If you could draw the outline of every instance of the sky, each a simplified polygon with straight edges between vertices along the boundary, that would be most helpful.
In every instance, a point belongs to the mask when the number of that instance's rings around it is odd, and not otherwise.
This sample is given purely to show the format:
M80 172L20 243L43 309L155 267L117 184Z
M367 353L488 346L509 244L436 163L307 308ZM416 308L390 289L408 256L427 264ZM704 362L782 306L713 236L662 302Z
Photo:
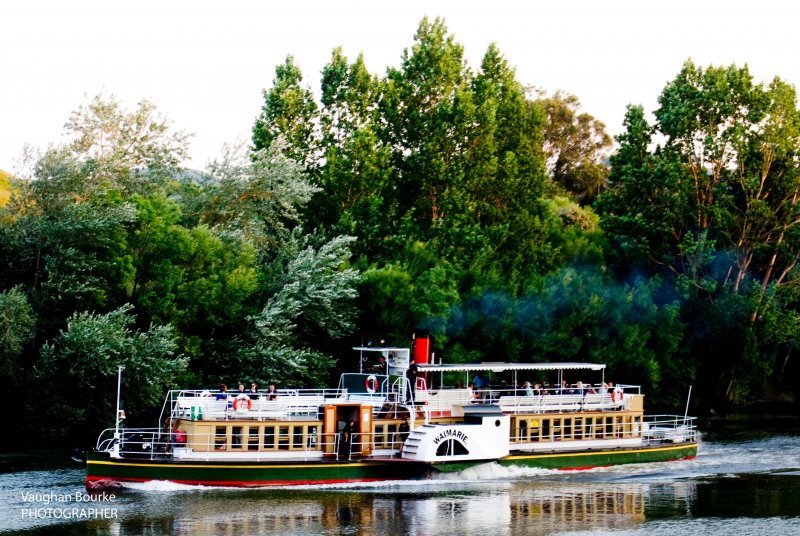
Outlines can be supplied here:
M651 114L663 87L676 76L685 61L691 58L698 66L747 65L757 82L768 82L777 75L796 86L800 81L800 4L786 0L668 0L553 0L546 2L531 0L404 0L399 2L340 0L249 1L169 0L5 0L0 3L0 170L17 170L25 144L37 149L65 142L63 126L70 114L99 93L113 95L132 111L143 98L153 102L175 128L193 134L186 166L201 169L221 154L224 145L250 141L251 128L263 104L263 90L271 85L276 67L291 53L304 72L304 80L317 94L321 71L338 45L352 61L361 52L371 73L384 74L388 66L398 66L404 49L409 48L422 17L442 17L475 70L490 43L496 43L523 84L539 87L550 93L560 88L579 97L583 110L604 122L611 135L620 133L627 104L640 104Z

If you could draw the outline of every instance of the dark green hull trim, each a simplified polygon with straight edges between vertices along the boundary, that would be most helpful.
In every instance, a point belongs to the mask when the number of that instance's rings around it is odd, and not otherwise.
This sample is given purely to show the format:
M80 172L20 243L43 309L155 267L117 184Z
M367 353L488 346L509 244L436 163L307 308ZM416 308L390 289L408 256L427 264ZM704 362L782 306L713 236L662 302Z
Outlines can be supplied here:
M624 464L660 462L694 458L697 454L697 443L687 444L671 445L633 449L602 450L565 453L513 454L501 459L497 462L504 466L519 466L552 469L560 469L575 470Z
M247 462L187 462L170 460L128 459L112 459L105 453L94 453L87 454L87 466L86 487L90 490L121 486L124 482L167 481L186 484L215 486L256 487L276 485L300 485L419 478L425 476L427 469L426 465L395 459L360 461L295 461L261 463Z

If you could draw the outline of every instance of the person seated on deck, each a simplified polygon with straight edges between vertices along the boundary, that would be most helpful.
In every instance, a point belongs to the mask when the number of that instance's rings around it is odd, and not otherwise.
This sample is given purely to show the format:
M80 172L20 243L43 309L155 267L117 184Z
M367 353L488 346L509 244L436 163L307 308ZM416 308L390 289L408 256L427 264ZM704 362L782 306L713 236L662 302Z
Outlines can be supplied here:
M579 380L579 381L576 382L575 390L574 388L573 393L582 396L585 394L585 391L583 382Z
M218 400L227 400L228 396L227 390L227 386L223 383L220 387L220 392L215 395L215 399Z
M523 385L524 393L525 396L529 396L530 397L534 396L534 392L530 382L526 381Z
M269 401L277 400L278 396L278 393L276 388L274 384L270 384L264 396L265 399Z
M256 383L252 381L250 389L248 391L248 395L249 395L251 399L257 400L259 398L258 393L258 388Z
M376 374L387 375L387 366L386 359L382 354L379 358L379 362L372 367L372 372Z
M472 383L470 383L467 389L468 397L468 403L472 404L473 403L477 403L481 400L479 400L479 395L475 390L475 385Z
M540 396L547 393L546 392L542 387L543 386L539 383L535 383L533 389L533 396Z
M568 384L566 380L562 380L561 386L557 394L566 395L571 395L580 394L574 385Z

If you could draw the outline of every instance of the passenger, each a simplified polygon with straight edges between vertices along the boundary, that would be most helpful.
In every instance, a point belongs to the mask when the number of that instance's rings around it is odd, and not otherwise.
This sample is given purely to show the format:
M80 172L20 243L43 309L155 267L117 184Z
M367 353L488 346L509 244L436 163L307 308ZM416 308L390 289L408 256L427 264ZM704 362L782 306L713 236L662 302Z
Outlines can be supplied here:
M239 383L238 386L238 390L237 395L247 394L247 392L243 383Z
M542 388L542 385L539 383L535 383L533 389L533 395L536 396L540 396L546 393L545 392Z
M530 397L534 396L534 392L530 382L526 381L523 385L524 391L524 395Z
M414 404L414 399L416 388L416 381L418 374L418 367L413 357L410 362L409 367L406 372L406 374L408 381L408 397L407 397L411 404Z
M585 393L584 385L582 381L579 380L576 384L576 389L574 390L574 394L579 394L577 395L583 396Z
M472 383L469 385L467 390L468 394L468 403L475 403L479 402L479 395L475 389L475 385Z
M388 373L388 369L386 359L382 354L378 359L379 359L378 363L372 367L372 372L378 374L385 375Z
M402 445L408 437L410 433L410 427L408 422L408 418L404 416L401 423L398 428L398 437L402 447Z
M274 384L270 384L264 396L266 400L270 401L275 400L278 398L278 393Z
M227 386L223 383L220 387L220 391L216 394L215 399L218 400L226 400L228 399Z
M352 443L353 445L356 430L355 421L350 419L340 432L338 455L338 459L345 459L350 460L352 452Z
M572 394L571 393L571 391L568 385L566 380L562 380L560 389L558 389L557 394L562 395Z
M258 388L256 383L252 381L250 389L248 391L249 396L253 399L255 400L259 398L258 395Z

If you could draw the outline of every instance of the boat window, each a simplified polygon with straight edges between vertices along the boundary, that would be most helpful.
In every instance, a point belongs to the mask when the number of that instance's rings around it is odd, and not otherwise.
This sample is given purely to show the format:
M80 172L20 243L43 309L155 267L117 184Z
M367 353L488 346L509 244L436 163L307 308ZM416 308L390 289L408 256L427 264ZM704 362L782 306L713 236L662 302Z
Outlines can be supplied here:
M544 419L542 422L542 432L541 437L549 441L550 437L551 428L550 423L551 425L550 419Z
M565 418L564 420L563 433L563 438L569 440L567 439L571 439L572 435L572 419L570 418Z
M275 426L264 426L264 443L263 445L264 449L275 449Z
M594 434L595 438L600 439L604 438L603 431L603 417L598 417L594 419Z
M216 450L225 450L227 441L226 432L226 427L222 426L217 426L215 429L214 444Z
M293 436L292 447L298 449L302 449L304 444L303 437L304 426L293 426Z
M552 423L553 437L556 440L561 440L563 431L562 428L561 419L553 419Z
M574 418L574 439L583 439L583 418Z
M586 438L590 438L590 440L593 436L593 420L590 416L590 418L585 418L584 421L584 434Z
M444 456L467 455L470 453L465 446L459 441L455 439L449 439L440 444L437 449L436 456Z
M317 426L308 426L307 433L306 449L316 449L317 443Z
M519 425L518 434L516 440L520 441L528 439L528 425L527 421L523 419L519 421Z
M232 432L232 439L231 444L232 448L242 448L242 426L234 426L231 428Z
M384 426L376 424L374 428L374 434L375 448L379 448L383 447L385 441L384 434Z
M249 426L249 433L247 449L250 450L259 450L259 428L256 426Z
M288 450L290 445L289 444L290 439L289 434L289 426L279 426L278 429L279 430L278 435L278 450Z

